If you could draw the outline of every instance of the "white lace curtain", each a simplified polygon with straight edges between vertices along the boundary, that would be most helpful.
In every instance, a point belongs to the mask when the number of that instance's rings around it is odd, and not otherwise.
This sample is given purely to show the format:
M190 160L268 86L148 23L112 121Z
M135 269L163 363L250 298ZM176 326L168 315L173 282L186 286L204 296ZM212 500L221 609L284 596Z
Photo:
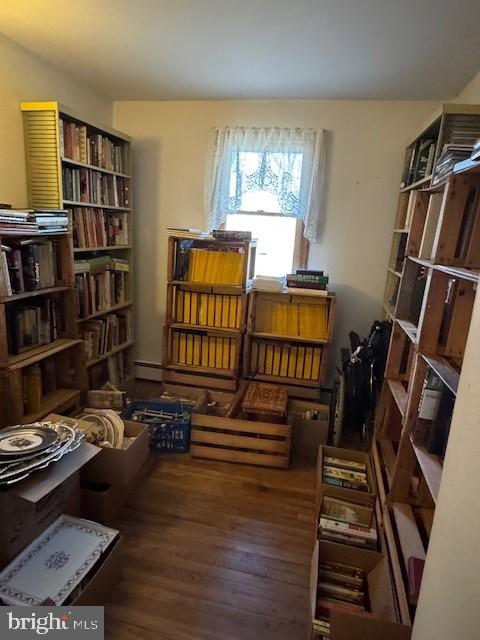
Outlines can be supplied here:
M260 210L303 219L305 227L304 236L312 242L318 242L320 237L325 165L325 135L323 130L291 128L227 128L216 130L207 173L205 196L210 228L219 228L229 213Z

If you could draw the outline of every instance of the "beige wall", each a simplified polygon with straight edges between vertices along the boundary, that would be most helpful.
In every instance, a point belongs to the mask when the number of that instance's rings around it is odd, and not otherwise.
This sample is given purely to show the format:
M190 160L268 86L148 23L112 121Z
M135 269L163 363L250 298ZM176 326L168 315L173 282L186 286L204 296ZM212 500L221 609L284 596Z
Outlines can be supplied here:
M455 99L454 102L470 104L476 104L480 103L480 71L474 77L464 88Z
M4 36L0 34L0 138L2 146L0 157L0 202L9 203L17 207L27 206L24 150L22 120L19 105L20 101L33 100L58 100L74 110L107 124L111 124L112 116L112 103L73 79L66 74Z
M274 101L233 101L227 102L118 102L114 104L114 126L133 136L135 182L134 197L136 226L137 360L161 362L161 333L164 320L166 264L166 226L207 226L203 206L204 169L208 145L214 126L237 125L322 127L329 131L328 196L323 241L311 248L310 267L327 270L331 278L331 288L338 293L338 317L335 342L331 355L331 366L339 361L339 345L346 344L348 331L354 328L363 335L380 312L404 149L408 141L437 105L433 103L393 102Z

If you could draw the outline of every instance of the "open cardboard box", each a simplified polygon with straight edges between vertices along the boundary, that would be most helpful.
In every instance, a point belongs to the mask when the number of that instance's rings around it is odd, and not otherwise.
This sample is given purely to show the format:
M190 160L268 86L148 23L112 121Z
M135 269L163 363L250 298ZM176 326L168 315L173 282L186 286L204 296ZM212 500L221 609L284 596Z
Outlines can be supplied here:
M240 391L235 393L231 392L211 390L205 390L205 394L203 400L203 404L194 408L194 412L205 415L209 415L221 417L232 417L238 410L239 405L241 401L239 397Z
M298 459L314 465L316 461L319 446L327 443L329 431L329 423L330 409L328 405L306 400L294 399L289 397L287 408L287 422L292 425L292 455L293 459ZM320 415L318 420L310 419L304 417L307 410L318 411Z
M369 489L368 493L343 487L338 487L344 493L345 499L350 499L354 502L359 495L369 495L374 499L376 495L376 482L369 454L365 452L337 447L321 445L318 450L316 476L317 502L318 500L321 485L325 484L323 481L323 471L324 457L331 457L365 463L366 467L367 479ZM325 485L328 486L335 486L333 485Z
M365 618L354 614L333 612L330 621L330 636L331 640L411 640L412 627L394 622L373 618Z
M0 493L0 512L3 522L8 522L8 526L0 527L0 565L4 566L37 537L58 517L63 513L75 516L80 515L80 469L99 454L99 449L87 443L82 443L80 447L45 469L34 473L27 479Z
M316 540L318 536L318 526L322 508L323 500L325 496L356 503L371 508L372 512L372 522L376 522L377 532L379 536L378 525L376 521L375 504L375 497L370 494L354 491L354 496L352 497L350 491L347 495L344 488L323 484L317 489L316 500L316 510L314 522L314 540Z
M135 438L126 449L109 448L92 445L98 454L82 471L82 479L89 481L113 485L126 486L130 484L146 461L149 455L149 438L146 426L138 422L124 420L125 430L124 435L129 438ZM55 414L51 414L45 419L54 422L61 421L65 417ZM82 418L74 418L80 428L82 427Z
M345 545L323 541L317 541L312 556L310 576L310 606L311 620L315 619L317 597L318 571L319 562L326 561L337 562L361 568L366 572L368 595L372 617L385 621L396 622L396 609L387 555L373 551L360 549ZM336 617L343 618L347 617L352 618L350 613L337 611ZM367 640L368 636L357 633L354 637ZM331 640L340 640L335 636L331 633ZM362 616L354 616L356 620L361 620Z

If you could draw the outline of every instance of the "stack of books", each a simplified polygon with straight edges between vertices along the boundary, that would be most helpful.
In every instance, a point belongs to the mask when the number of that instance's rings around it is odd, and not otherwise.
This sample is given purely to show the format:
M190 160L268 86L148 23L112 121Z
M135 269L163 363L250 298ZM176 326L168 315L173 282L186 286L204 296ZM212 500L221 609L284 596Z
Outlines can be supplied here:
M38 232L38 227L32 210L0 209L0 234L19 235L34 234Z
M325 275L323 271L305 270L297 270L295 274L287 274L287 285L288 289L292 289L291 293L302 293L307 292L310 294L316 293L318 295L328 296L328 288L329 276Z
M192 324L203 326L237 329L241 328L242 316L242 301L240 297L233 295L211 294L196 292L185 291L181 289L177 291L176 302L176 309L175 322L179 323Z
M74 247L79 248L90 248L112 246L119 246L128 245L129 240L127 218L128 213L115 213L93 208L83 207L79 207L72 210L73 232L73 237Z
M320 538L334 542L347 544L363 548L376 549L377 545L377 532L373 516L373 508L367 505L325 495L323 499L318 530Z
M42 241L22 240L17 243L2 246L0 261L0 295L5 296L56 286L56 269L54 245L51 241Z
M278 276L280 277L257 275L253 280L252 285L252 289L260 291L276 292L281 293L286 291L286 276Z
M335 458L326 456L323 460L323 482L326 484L352 489L364 492L369 492L369 487L367 477L367 471L365 463L343 459Z
M34 209L34 217L40 234L49 234L64 233L68 231L68 211L61 209L56 210L50 209Z
M76 169L64 166L62 169L63 177L63 194L64 200L70 201L81 202L114 207L129 207L130 203L129 188L129 180L112 175L106 174L90 169Z
M174 237L190 239L203 239L209 237L208 232L203 231L197 228L185 228L167 227L167 234Z
M42 345L48 344L57 339L59 327L62 323L62 316L54 300L47 297L29 304L8 305L6 311L9 330L7 333L9 354L16 355Z
M455 164L456 164L470 157L474 145L462 144L445 144L436 164L435 173L433 180L433 185L441 183L453 172Z
M89 131L85 125L78 124L61 119L60 122L60 144L61 152L63 157L74 161L96 166L120 173L125 173L123 148L121 144L117 144L105 136Z
M365 572L361 568L337 562L319 560L315 618L313 622L314 637L319 639L330 638L330 619L332 611L345 611L363 615L370 615L367 611L368 603L367 586Z
M257 300L255 324L255 331L274 335L290 337L298 337L306 340L313 339L326 340L328 336L328 312L327 301L323 300L313 303L300 303L287 300L276 300L266 296L259 296Z
M110 314L103 318L92 320L82 325L81 338L86 342L84 343L87 360L93 360L111 351L114 347L128 343L132 338L132 333L131 316L130 312L118 314Z
M230 230L212 230L212 236L217 239L224 241L251 241L252 237L252 233L250 231Z

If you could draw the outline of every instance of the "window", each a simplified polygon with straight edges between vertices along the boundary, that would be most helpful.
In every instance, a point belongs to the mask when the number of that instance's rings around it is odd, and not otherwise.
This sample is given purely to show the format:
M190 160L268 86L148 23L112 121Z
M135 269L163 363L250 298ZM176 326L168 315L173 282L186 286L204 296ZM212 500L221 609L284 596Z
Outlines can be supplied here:
M318 241L320 233L320 204L323 198L323 132L314 130L266 128L226 128L216 131L215 143L212 149L211 164L207 173L206 194L211 229L220 228L250 230L258 242L257 249L256 274L279 276L305 265L308 251L308 241Z

